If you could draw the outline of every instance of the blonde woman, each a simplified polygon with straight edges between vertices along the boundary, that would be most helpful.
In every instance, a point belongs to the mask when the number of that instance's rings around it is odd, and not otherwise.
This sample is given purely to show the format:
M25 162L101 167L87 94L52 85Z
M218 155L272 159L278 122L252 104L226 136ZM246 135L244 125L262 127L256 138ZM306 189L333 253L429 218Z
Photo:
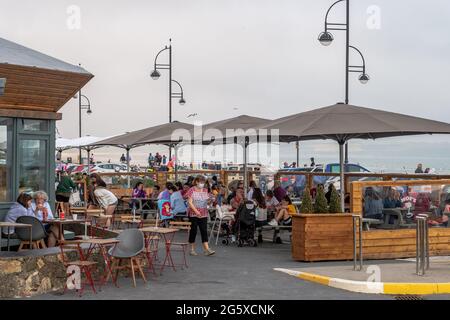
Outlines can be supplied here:
M42 191L37 191L32 194L33 199L29 208L30 213L42 222L48 221L54 219L51 208L48 202L48 196L46 192ZM59 237L59 229L55 224L44 223L45 230L48 233L47 244L48 247L52 247L56 246L57 240Z

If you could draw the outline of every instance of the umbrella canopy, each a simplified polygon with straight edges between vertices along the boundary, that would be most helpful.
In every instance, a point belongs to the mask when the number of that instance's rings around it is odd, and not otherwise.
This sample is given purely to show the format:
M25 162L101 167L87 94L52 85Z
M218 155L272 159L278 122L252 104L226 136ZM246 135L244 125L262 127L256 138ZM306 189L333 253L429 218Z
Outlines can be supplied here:
M193 126L193 125L181 122L175 121L174 122L168 123L130 132L92 143L90 145L101 146L115 146L127 149L129 149L147 144L172 144L179 141L172 136L175 131L183 129L190 130Z
M373 139L397 136L425 134L450 134L450 124L392 112L345 104L341 103L321 108L288 116L274 120L262 128L269 129L279 129L280 137L280 141L289 142L299 140L332 139L342 143L354 138L365 139Z
M270 123L271 120L262 118L245 115L241 115L236 117L209 123L202 126L202 134L204 135L207 130L217 130L221 132L224 139L229 138L239 137L243 137L247 135L252 136L256 135L258 133L256 131L253 133L248 130L253 129L257 130L257 129ZM202 141L202 143L207 143L216 142L223 143L223 141L219 141L214 138L208 137L208 135L200 137L196 131L192 136L196 142Z
M343 146L349 139L373 139L398 136L426 134L450 134L450 124L446 123L402 114L345 104L339 103L334 105L296 114L278 119L274 120L270 123L262 128L267 129L279 129L279 140L286 142L302 140L327 139L331 139L335 140L339 143L340 165L340 179L341 207L344 211L344 165Z
M56 139L55 144L55 148L58 150L66 150L74 148L86 147L98 141L100 141L106 139L105 137L85 136L81 137L72 139L60 138Z

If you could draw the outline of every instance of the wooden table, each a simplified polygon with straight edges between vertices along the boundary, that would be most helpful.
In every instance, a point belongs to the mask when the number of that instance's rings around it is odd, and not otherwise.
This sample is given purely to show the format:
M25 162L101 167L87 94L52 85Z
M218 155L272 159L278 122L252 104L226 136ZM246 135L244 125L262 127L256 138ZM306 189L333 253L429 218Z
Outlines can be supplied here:
M157 209L152 209L146 204L148 208L149 209L144 209L143 201L152 202L155 204L155 208L157 206L156 202L159 200L156 198L138 198L126 197L122 197L121 200L130 204L132 202L137 201L139 204L137 209L136 207L136 211L139 212L140 215L147 213L147 214L154 213L156 214L157 213Z
M7 251L10 251L10 229L11 227L18 228L29 228L30 230L30 241L32 241L32 225L30 224L15 223L7 222L0 222L0 249L1 251L2 230L3 227L7 228L8 232L7 245ZM31 250L33 246L31 244L30 246Z
M77 219L78 220L70 219L54 219L52 220L47 220L42 222L44 223L55 224L58 226L59 230L59 237L58 241L61 242L65 241L64 236L64 232L63 225L66 224L81 223L85 222L84 218L83 220Z
M114 286L118 287L117 283L117 279L114 277L111 266L111 260L107 252L107 247L115 245L121 241L114 238L107 239L95 238L87 238L89 239L74 240L78 244L80 255L81 260L87 260L94 250L96 248L98 248L104 260L106 267L105 276L104 274L103 280L100 285L101 286L106 283L110 275ZM89 244L89 247L86 255L84 255L80 245L84 243Z
M176 271L174 263L172 258L170 249L172 244L175 233L179 231L179 229L172 228L150 227L139 228L144 234L148 233L149 235L147 239L151 239L153 237L157 237L162 236L164 240L166 252L163 264L161 265L160 274L166 265L173 268L174 271ZM149 241L145 241L146 247L147 257L149 260ZM148 262L151 263L151 261Z

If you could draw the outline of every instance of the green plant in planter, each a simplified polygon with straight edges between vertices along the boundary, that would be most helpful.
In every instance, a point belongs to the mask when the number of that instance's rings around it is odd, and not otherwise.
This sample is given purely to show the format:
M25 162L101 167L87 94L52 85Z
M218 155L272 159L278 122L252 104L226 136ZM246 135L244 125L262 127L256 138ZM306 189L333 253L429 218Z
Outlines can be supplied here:
M155 185L155 181L153 179L149 178L146 178L143 180L144 188L153 188Z
M331 213L342 213L341 206L341 199L339 194L335 188L333 185L330 198L329 211Z
M305 189L303 192L302 201L300 209L300 213L309 214L309 213L313 213L313 206L309 188L305 188Z
M315 198L314 208L314 212L317 213L328 213L328 205L323 188L318 187L320 188L317 189L316 200Z

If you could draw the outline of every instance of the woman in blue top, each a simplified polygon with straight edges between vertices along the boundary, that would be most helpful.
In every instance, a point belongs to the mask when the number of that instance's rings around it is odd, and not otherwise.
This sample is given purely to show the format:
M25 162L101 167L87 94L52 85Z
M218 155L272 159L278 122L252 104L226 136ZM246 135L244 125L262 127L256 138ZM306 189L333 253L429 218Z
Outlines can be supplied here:
M187 206L186 207L186 202L183 197L182 193L182 189L176 188L176 189L172 194L170 198L172 212L174 216L186 216Z
M11 206L5 218L5 222L16 223L17 218L24 216L30 216L32 215L31 211L27 210L31 207L32 197L27 193L21 193L18 197L16 202ZM7 228L5 226L3 229L3 233L12 235L15 231L14 227ZM15 238L15 235L9 237Z

